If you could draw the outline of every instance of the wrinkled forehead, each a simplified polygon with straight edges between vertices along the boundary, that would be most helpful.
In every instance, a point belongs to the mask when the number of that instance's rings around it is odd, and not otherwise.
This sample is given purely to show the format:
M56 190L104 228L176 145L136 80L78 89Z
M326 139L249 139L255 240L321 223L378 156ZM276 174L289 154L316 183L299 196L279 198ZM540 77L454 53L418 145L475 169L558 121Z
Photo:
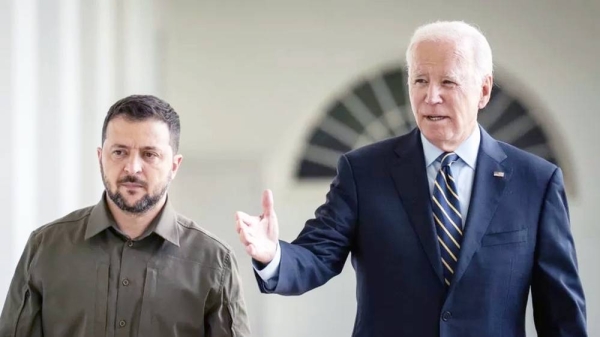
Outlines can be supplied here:
M472 48L468 48L468 43L462 43L458 44L454 42L444 41L423 41L416 44L413 48L411 63L409 67L410 72L409 75L414 76L418 74L429 74L434 73L458 76L467 76L473 66L473 55Z

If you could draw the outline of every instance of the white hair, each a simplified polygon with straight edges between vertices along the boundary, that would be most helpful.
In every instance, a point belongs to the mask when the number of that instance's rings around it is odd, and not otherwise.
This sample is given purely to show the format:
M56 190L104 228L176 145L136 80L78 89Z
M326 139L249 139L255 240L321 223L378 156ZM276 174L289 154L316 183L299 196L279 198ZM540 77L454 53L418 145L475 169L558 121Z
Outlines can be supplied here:
M426 24L417 28L412 37L406 52L407 67L410 75L410 68L412 64L414 48L418 43L426 41L441 42L452 42L466 55L472 55L472 60L477 80L482 81L484 77L493 74L493 65L491 48L487 40L479 29L462 21L437 21L437 22ZM470 49L471 53L465 53Z

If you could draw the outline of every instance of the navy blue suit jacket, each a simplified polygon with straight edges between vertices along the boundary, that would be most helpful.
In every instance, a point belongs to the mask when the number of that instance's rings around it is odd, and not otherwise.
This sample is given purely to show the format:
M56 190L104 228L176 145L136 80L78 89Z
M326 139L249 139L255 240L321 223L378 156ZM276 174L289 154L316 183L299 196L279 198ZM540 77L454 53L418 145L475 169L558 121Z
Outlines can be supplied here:
M357 311L353 335L357 337L415 336L422 337L512 337L525 336L525 315L528 293L531 287L535 322L539 336L586 336L585 300L579 276L561 170L549 162L494 139L482 130L471 201L458 263L451 287L446 291L432 211L420 132L416 129L409 134L364 147L341 156L338 166L338 173L332 184L325 203L316 210L314 219L308 220L298 238L291 243L280 242L282 257L275 290L269 291L261 279L257 277L261 291L289 295L298 295L322 285L341 271L350 252L356 273L357 285ZM504 172L504 177L495 176L493 172Z

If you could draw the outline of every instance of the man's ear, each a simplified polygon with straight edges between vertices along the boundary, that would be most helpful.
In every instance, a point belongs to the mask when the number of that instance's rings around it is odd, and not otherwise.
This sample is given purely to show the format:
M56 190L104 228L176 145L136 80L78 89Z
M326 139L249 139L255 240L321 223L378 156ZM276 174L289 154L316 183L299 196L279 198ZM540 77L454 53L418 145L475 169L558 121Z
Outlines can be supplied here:
M480 110L484 108L488 104L491 97L491 93L493 85L493 76L491 75L487 75L483 80L481 87L481 94L479 102L478 107Z
M184 157L180 154L177 154L173 156L172 169L171 167L172 177L173 179L176 175L181 165L183 158Z

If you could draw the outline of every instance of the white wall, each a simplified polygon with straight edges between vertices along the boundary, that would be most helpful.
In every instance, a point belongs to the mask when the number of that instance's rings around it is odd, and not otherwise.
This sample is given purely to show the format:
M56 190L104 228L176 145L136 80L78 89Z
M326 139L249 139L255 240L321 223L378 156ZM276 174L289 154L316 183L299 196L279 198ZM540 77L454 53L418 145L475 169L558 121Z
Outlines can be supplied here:
M272 1L214 3L180 0L168 6L163 37L166 48L163 66L165 95L181 114L183 122L182 150L189 160L186 174L178 177L179 184L186 186L199 181L207 186L174 190L172 196L178 200L199 200L191 205L189 201L181 204L181 210L215 231L239 251L241 268L251 268L237 240L231 219L235 210L260 213L260 190L268 187L274 190L283 239L292 240L316 206L323 201L329 183L297 184L291 179L296 161L308 131L329 103L361 77L390 64L401 63L408 38L418 25L437 19L458 19L477 24L487 36L493 48L499 78L532 109L536 117L551 131L555 147L569 160L570 189L578 192L570 198L573 227L588 306L590 335L600 334L600 323L592 318L600 316L600 275L595 258L599 253L600 228L596 224L593 212L600 197L600 182L593 171L600 161L593 137L600 123L594 98L600 85L600 67L596 60L600 52L599 5L590 1L568 2L553 0L487 2L459 1L401 1L391 2L305 1L292 4ZM353 269L348 264L343 273L322 287L302 296L293 298L259 295L251 273L246 280L246 290L254 326L262 336L349 336L355 312ZM251 165L239 163L228 168L226 180L218 169L213 177L207 168L240 159L252 161ZM528 333L534 334L529 316ZM215 200L207 201L216 190Z
M593 214L600 196L600 182L594 170L600 163L594 137L600 122L595 101L600 83L600 67L596 60L600 54L600 3L594 0L508 0L500 2L448 1L306 1L175 1L113 0L89 2L63 1L7 0L0 2L0 41L8 50L0 54L0 132L2 167L0 171L0 209L6 220L0 224L0 305L3 301L17 259L23 248L23 236L34 228L71 210L97 201L101 188L95 154L104 113L116 99L133 93L154 93L168 100L181 114L183 165L170 194L178 209L229 243L237 251L255 336L349 336L355 311L353 270L348 265L343 273L323 287L296 298L259 295L248 260L236 238L233 220L234 211L260 212L260 190L268 187L274 190L283 239L292 240L317 205L323 201L328 182L298 185L292 179L295 162L307 133L327 105L356 80L388 64L401 64L408 39L416 26L437 19L460 19L479 25L491 42L500 78L507 79L552 131L558 149L568 156L576 194L570 198L573 227L588 304L588 322L591 336L600 334L600 280L596 258L600 253L600 229ZM66 172L79 172L80 185L60 180ZM34 6L26 15L16 9ZM75 57L67 64L62 57ZM22 118L25 111L32 120Z
M4 302L5 292L8 287L10 280L9 272L13 267L14 263L11 257L15 248L12 241L13 233L12 226L4 223L0 223L0 228L4 236L9 237L0 244L0 270L5 271L6 276L0 278L0 302ZM3 145L0 149L0 163L5 163L0 166L0 205L6 205L2 208L3 214L10 216L9 214L4 213L5 209L10 211L12 205L10 187L11 187L9 178L12 172L12 166L7 164L12 156L12 148ZM11 19L12 3L5 1L0 1L0 45L4 46L11 43L12 35ZM12 138L10 131L12 124L12 115L1 113L2 121L0 124L0 144L10 144ZM11 87L9 81L0 81L0 111L9 111L10 107L10 99ZM11 70L11 55L7 52L0 52L0 74L10 74Z

